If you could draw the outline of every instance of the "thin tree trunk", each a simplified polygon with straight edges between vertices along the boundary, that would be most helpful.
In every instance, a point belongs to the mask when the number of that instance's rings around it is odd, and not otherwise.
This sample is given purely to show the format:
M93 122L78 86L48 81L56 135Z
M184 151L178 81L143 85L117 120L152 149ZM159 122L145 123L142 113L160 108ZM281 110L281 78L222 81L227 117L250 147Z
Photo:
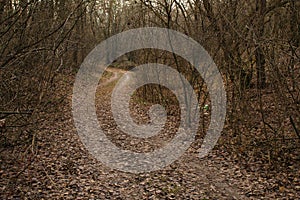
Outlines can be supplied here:
M256 0L256 10L258 13L258 19L257 36L258 44L257 42L255 52L256 62L257 82L257 87L261 89L265 88L266 86L266 81L265 62L265 56L263 52L262 45L260 42L260 41L264 34L264 17L266 9L266 0Z

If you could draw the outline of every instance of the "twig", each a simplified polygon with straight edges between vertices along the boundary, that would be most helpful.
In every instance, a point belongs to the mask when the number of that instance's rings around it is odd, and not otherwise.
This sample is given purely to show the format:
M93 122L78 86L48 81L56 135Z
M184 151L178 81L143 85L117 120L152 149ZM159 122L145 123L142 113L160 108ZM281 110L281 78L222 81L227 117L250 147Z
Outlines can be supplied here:
M0 111L0 114L6 115L19 114L28 114L28 115L32 114L32 111L21 111L23 112L17 111Z
M50 181L52 185L56 188L57 188L57 185L49 175L47 171L44 166L44 165L42 165L43 169L43 170L45 173L47 177ZM45 164L44 161L42 162Z
M289 118L295 132L299 139L300 139L300 135L299 131L296 126L291 116Z
M12 179L16 179L30 166L34 161L36 157L35 154L32 159L28 162L24 168L15 175Z

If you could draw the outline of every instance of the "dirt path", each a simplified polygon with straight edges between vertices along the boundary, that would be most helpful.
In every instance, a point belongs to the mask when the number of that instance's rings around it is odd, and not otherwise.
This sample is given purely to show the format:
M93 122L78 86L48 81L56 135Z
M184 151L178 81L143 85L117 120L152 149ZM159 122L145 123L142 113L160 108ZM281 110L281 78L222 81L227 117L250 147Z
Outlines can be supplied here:
M100 87L104 87L109 84L117 80L121 75L121 74L126 73L122 70L115 69L111 68L108 68L107 71L113 74L112 77L111 77L100 84Z
M202 188L202 190L207 190L211 191L210 197L226 199L247 199L246 195L243 195L241 191L238 191L238 188L234 188L234 186L230 186L230 180L232 180L232 177L229 177L229 174L224 175L222 167L218 162L219 168L216 167L214 162L210 161L209 158L202 160L198 159L196 154L194 154L192 159L182 159L177 163L184 168L189 169L189 174L195 176L193 182L198 184L199 188ZM113 73L113 76L100 85L102 88L115 81L121 77L126 71L111 68L106 71ZM114 129L116 127L108 122L107 126L113 126L114 128L106 131L111 133L109 135L115 135L111 138L115 139L119 139L124 142L124 139L117 138L120 133ZM102 114L100 111L97 116L106 116L101 120L106 121L106 117L112 114L107 110L102 110ZM175 182L165 182L171 184L177 184L176 181L180 181L175 178ZM162 142L159 141L152 141L150 142L158 144ZM174 177L178 176L177 174L173 174ZM192 156L188 154L184 156ZM161 137L156 139L161 140ZM231 175L235 174L232 171ZM234 170L234 167L230 168ZM182 175L183 172L179 173ZM111 132L116 132L115 134ZM215 157L216 155L211 156ZM228 169L225 170L228 171Z

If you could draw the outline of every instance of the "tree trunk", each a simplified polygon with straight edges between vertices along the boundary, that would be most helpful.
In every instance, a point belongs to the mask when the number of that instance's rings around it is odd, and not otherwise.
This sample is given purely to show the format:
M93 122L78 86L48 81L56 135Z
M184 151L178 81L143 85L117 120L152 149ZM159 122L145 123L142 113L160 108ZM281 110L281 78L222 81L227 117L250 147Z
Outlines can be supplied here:
M265 62L265 56L263 52L262 43L261 45L260 41L264 34L264 18L266 10L266 0L256 0L256 10L258 13L258 21L257 26L258 24L257 31L257 44L254 46L256 47L255 52L256 63L257 81L257 88L259 88L261 89L266 87L266 81Z
M266 87L266 80L265 63L265 56L263 52L261 47L259 45L255 51L256 63L257 81L257 87L261 89Z

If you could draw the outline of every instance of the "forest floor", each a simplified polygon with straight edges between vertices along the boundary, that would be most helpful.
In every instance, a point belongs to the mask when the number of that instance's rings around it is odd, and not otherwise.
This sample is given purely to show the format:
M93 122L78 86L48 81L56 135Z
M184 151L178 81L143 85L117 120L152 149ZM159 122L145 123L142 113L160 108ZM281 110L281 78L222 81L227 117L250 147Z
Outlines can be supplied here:
M300 195L299 176L300 172L299 167L294 169L295 174L280 173L268 176L262 171L256 171L250 172L244 168L223 149L218 145L207 157L199 159L197 151L202 140L196 140L181 158L163 169L153 172L137 174L123 172L111 169L95 159L85 148L78 135L73 121L71 108L72 98L72 85L75 77L63 77L57 83L64 86L57 95L63 96L67 91L66 101L55 112L43 114L45 119L39 126L39 131L36 136L36 140L33 148L26 149L10 148L1 149L0 159L1 163L0 174L0 199L7 199L297 199ZM134 149L138 151L146 151L157 148L167 142L173 135L161 134L148 141L142 140L132 141L132 138L124 136L116 129L110 109L110 95L115 84L124 71L110 69L106 80L100 83L96 96L96 105L98 118L103 128L116 145L126 149ZM143 120L147 120L146 112L138 112L133 109L132 115ZM140 109L147 109L136 103L133 108ZM287 183L293 183L290 188Z

